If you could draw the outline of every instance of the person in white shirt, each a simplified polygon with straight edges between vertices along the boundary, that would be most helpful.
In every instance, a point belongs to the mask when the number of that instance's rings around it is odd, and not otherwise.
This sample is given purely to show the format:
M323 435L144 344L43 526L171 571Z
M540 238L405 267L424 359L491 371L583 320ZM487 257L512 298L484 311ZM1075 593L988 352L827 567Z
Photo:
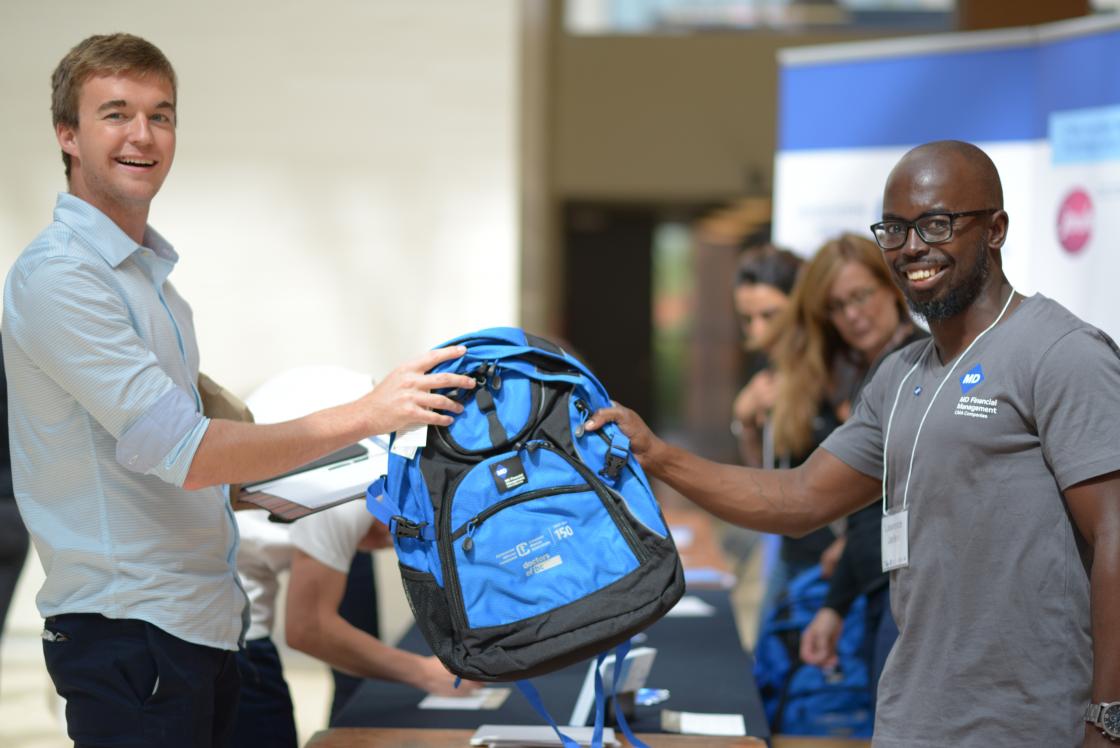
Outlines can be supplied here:
M245 510L236 513L241 540L237 558L238 572L250 601L250 622L245 646L237 655L242 687L233 745L296 746L297 740L292 704L277 650L272 640L280 575L290 570L285 618L287 644L326 663L336 670L363 678L377 678L409 684L423 691L448 696L467 695L479 686L465 680L455 689L455 678L435 656L422 656L392 647L343 617L340 609L355 552L388 548L392 542L386 527L374 519L360 499L304 517L291 524L271 523L265 511ZM374 386L369 376L338 367L302 367L282 374L266 382L245 400L258 424L288 419L340 402L361 397Z
M434 655L426 657L392 647L344 619L339 611L354 553L388 547L391 542L387 529L370 515L360 500L302 518L291 525L269 522L265 512L250 510L237 512L241 541L237 560L240 577L250 599L251 621L245 648L237 654L243 685L233 745L295 746L296 734L292 705L277 651L271 637L276 615L278 575L290 569L285 621L287 643L341 671L365 678L377 678L409 684L423 691L447 696L466 695L479 686L465 680L455 689L455 678Z

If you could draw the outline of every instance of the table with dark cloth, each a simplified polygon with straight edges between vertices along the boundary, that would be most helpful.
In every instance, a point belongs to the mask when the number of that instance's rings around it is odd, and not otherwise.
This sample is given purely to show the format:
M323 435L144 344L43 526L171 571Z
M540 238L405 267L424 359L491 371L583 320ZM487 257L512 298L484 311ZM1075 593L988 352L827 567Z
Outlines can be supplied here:
M650 646L658 650L646 687L670 690L670 699L656 706L638 707L630 726L637 732L660 732L660 712L663 708L678 711L743 714L748 735L767 738L769 731L752 674L753 658L742 649L733 617L729 595L726 591L688 589L687 595L695 595L716 609L711 617L666 617L652 626L635 642L635 646ZM366 679L332 721L332 727L397 727L472 728L484 724L543 724L541 719L513 684L492 684L514 688L505 703L497 710L422 710L417 706L425 694L417 689L396 683ZM588 669L586 661L532 680L553 717L561 724L567 723ZM428 655L431 651L414 625L398 645L404 649Z

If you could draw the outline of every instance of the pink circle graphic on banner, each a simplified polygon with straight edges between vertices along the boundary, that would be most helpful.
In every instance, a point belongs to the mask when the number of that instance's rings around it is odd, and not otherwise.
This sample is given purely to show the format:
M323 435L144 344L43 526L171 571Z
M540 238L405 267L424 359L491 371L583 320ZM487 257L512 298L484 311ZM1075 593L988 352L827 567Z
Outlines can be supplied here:
M1064 199L1059 209L1057 219L1057 231L1059 242L1066 251L1072 254L1080 252L1086 245L1091 238L1093 219L1093 207L1091 199L1086 191L1080 188L1074 188Z

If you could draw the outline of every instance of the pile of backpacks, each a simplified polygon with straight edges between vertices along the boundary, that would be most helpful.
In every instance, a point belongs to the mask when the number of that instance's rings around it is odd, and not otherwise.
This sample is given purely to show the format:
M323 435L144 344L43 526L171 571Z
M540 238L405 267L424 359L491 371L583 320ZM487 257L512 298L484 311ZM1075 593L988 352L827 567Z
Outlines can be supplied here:
M771 730L775 734L862 738L871 736L874 722L874 706L870 694L865 632L865 597L858 597L844 619L843 631L837 646L838 665L828 670L802 662L799 655L801 634L824 603L828 590L828 581L822 578L818 565L791 580L785 593L763 621L755 651L755 678Z

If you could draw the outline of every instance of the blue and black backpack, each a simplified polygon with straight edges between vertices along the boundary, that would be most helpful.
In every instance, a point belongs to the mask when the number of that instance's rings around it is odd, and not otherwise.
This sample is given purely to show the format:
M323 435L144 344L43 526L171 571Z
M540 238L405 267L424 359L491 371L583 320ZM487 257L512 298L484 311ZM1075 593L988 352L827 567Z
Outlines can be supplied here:
M472 390L445 392L465 406L449 427L429 427L426 444L412 456L391 453L387 475L368 489L367 505L392 531L407 596L419 628L439 659L456 675L477 681L515 681L542 674L588 658L623 643L667 613L684 593L683 575L677 551L645 475L629 451L629 440L612 424L592 433L582 427L591 413L611 403L602 385L583 364L554 344L514 328L492 328L447 342L467 346L466 355L433 369L472 376L478 385Z
M865 651L865 596L858 597L848 611L837 647L838 665L829 671L802 661L799 654L801 634L824 603L829 589L827 580L822 579L819 564L803 572L790 581L785 593L763 623L755 650L755 678L772 733L776 734L859 738L872 736L874 708L870 694L868 665Z

